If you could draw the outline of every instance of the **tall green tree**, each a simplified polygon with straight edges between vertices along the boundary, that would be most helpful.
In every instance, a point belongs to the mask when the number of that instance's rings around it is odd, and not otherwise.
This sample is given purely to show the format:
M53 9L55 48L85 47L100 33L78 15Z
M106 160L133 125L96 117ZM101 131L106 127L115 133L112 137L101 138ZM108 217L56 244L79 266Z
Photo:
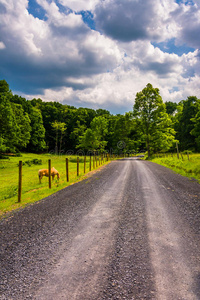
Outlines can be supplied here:
M137 122L138 128L143 135L146 142L146 146L148 153L148 157L150 157L151 153L157 151L163 150L168 150L172 145L174 141L174 135L175 133L172 127L172 122L170 116L166 112L165 104L163 102L162 98L159 93L159 88L154 88L149 82L146 87L140 92L136 94L135 103L133 107L133 114Z

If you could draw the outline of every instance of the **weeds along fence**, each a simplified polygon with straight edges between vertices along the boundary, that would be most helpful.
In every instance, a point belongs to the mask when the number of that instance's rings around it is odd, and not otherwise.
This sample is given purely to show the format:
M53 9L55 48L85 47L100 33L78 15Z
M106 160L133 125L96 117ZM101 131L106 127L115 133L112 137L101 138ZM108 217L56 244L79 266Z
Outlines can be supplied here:
M39 160L17 161L17 157L13 163L10 161L5 162L0 165L0 177L1 181L0 194L1 205L12 198L13 203L20 203L24 197L32 202L32 198L39 199L38 200L44 197L48 194L56 192L58 190L63 188L72 183L77 181L87 173L103 165L114 158L107 154L103 155L93 156L83 156L79 157L71 156L72 157L52 156L51 158L45 157L45 159ZM57 179L57 175L53 181L51 176L43 177L40 184L38 173L39 169L46 169L51 170L52 166L60 173L60 179ZM47 191L51 189L51 193Z
M153 155L154 158L172 158L176 159L176 157L179 161L179 159L184 160L190 160L191 155L190 155L189 151L187 151L185 152L168 153L158 153Z
M184 176L186 176L190 178L194 178L200 181L200 154L198 153L189 153L189 151L185 151L183 152L179 152L178 156L177 153L161 153L154 155L152 161L162 165L170 168L176 172Z

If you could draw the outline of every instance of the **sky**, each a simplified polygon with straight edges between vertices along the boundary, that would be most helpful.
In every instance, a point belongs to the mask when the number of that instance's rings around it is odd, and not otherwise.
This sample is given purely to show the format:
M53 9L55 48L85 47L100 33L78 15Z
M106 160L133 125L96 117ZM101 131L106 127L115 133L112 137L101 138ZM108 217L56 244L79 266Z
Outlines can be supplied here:
M192 96L200 97L200 0L194 0L69 0L0 0L0 80L5 79L8 83L12 92L28 99L40 98L44 101L55 101L77 107L86 107L96 109L101 108L109 110L112 114L128 112L132 110L137 92L141 91L148 83L159 89L164 102L169 101L178 102Z

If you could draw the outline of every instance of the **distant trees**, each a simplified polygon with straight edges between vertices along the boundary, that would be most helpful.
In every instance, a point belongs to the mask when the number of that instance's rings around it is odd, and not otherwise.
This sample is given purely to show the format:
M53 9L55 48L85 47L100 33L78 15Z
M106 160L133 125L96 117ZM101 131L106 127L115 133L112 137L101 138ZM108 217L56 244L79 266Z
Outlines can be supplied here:
M62 142L63 136L67 128L66 127L65 123L63 122L58 122L56 121L52 123L52 126L56 133L55 151L56 154L58 154L58 137L60 132L60 136L59 140L60 142L60 146L59 153L61 153L62 147Z
M24 111L21 105L12 102L12 98L13 96L10 90L8 85L4 79L0 83L0 152L12 151L21 150L26 147L30 139L30 129L31 131L30 120L28 114Z
M34 107L32 107L29 114L29 117L31 121L31 137L28 145L27 148L29 151L38 152L46 150L45 133L45 128L44 128L42 115L40 110Z
M17 134L17 126L13 110L10 102L7 93L1 93L0 96L0 151L3 152L10 151L14 151L17 137L16 132Z
M177 114L175 115L174 124L174 128L176 132L176 137L180 144L180 150L186 150L191 149L189 150L198 151L198 147L196 142L198 139L197 135L199 135L194 128L196 123L196 116L198 119L198 115L200 108L200 100L197 99L197 97L191 96L184 100L180 101L177 107Z
M20 104L12 103L11 104L12 109L14 116L14 121L15 123L14 128L15 126L15 131L14 146L18 148L17 149L21 150L25 148L29 142L31 137L31 124L30 126L31 121L28 114L25 112Z
M80 138L80 140L79 138L80 144L79 143L78 148L82 148L86 150L90 150L95 151L93 150L98 150L101 152L103 152L104 151L107 144L106 137L106 136L108 132L108 122L106 118L102 116L97 116L99 117L95 117L90 124L91 128L88 128Z
M0 152L6 152L11 151L13 152L26 150L36 151L40 151L45 149L46 145L44 138L45 138L45 130L43 124L42 116L40 111L35 109L30 103L30 102L23 98L16 95L14 97L9 89L9 86L5 80L0 80Z
M150 83L140 92L136 96L132 112L128 112L124 114L113 115L108 111L103 109L75 108L74 106L64 105L58 102L45 102L40 99L27 100L17 95L13 95L9 88L8 83L4 80L0 80L0 153L8 152L27 151L31 152L52 151L58 153L70 151L75 153L78 149L86 151L109 151L117 153L122 152L136 152L142 150L147 150L149 157L153 152L162 151L175 150L174 145L176 139L179 143L180 151L187 150L200 151L200 100L194 96L190 96L185 100L175 103L168 101L164 103L161 97L158 89L153 87Z

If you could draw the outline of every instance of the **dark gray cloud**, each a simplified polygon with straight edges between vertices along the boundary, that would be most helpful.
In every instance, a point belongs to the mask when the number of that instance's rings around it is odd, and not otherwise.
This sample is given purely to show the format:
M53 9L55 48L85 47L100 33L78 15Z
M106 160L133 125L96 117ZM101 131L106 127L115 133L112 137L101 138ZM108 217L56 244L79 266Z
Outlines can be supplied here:
M2 3L0 3L0 14L5 14L7 11L5 5Z
M169 74L174 72L174 69L175 63L165 61L167 62L147 62L144 64L140 64L140 69L143 71L152 71L156 73L158 75L163 77L167 77Z
M97 6L95 10L95 20L97 29L101 31L105 34L114 39L119 40L124 42L128 42L138 40L143 40L148 38L148 27L151 26L155 13L155 9L153 3L155 1L144 0L146 1L130 0L111 0L113 1L108 1Z
M113 57L108 58L101 61L97 55L89 51L89 49L83 48L79 52L82 58L82 61L78 63L76 59L67 58L63 62L62 57L52 60L50 56L46 59L43 57L32 60L27 56L10 53L12 55L8 56L8 49L1 50L1 55L0 74L9 79L10 84L12 89L20 89L23 93L42 94L44 89L56 89L62 87L71 87L74 89L83 89L88 88L88 84L73 83L70 79L71 77L75 78L88 77L107 71L108 65L110 66L115 64ZM14 83L14 86L11 84Z
M88 84L83 83L79 80L71 80L71 78L81 79L81 78L99 74L115 67L117 61L112 48L111 44L106 45L106 39L101 36L98 32L93 32L81 21L81 17L73 14L66 16L62 14L50 17L48 21L43 21L35 18L31 15L21 15L17 16L14 11L7 11L6 6L4 11L8 13L0 21L0 42L5 45L5 49L0 50L1 59L0 64L0 76L7 80L12 90L19 90L24 93L33 94L43 94L45 89L59 89L62 87L70 87L75 90L80 90L88 88ZM21 13L21 6L19 10Z

